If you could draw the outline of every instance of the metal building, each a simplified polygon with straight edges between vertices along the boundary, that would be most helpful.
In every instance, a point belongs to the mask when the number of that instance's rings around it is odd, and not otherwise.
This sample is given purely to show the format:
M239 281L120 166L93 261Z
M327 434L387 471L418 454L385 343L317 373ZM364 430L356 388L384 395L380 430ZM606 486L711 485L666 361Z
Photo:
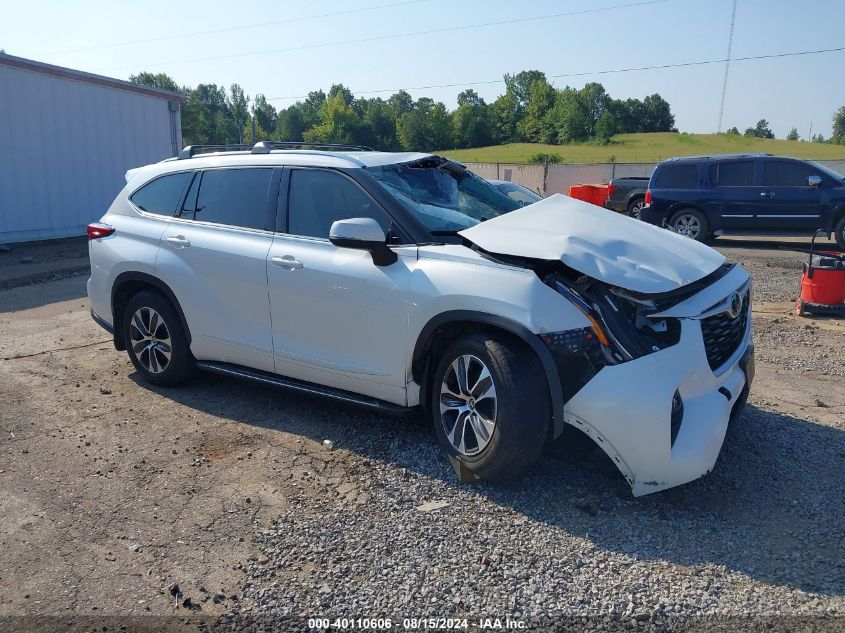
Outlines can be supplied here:
M129 169L177 155L181 145L180 104L186 100L179 94L0 53L0 243L55 238L84 234L86 225L102 216L115 196L125 184L124 174Z

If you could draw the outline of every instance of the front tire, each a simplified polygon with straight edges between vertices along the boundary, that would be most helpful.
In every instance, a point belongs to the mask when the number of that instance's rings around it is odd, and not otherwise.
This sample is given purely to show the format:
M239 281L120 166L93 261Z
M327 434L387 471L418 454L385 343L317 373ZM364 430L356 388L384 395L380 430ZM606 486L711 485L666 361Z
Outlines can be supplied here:
M433 376L431 410L437 436L445 451L476 478L489 481L501 481L515 478L523 474L537 462L546 442L550 420L549 397L544 373L538 359L525 345L512 337L479 333L462 337L449 346L442 356Z
M670 227L677 233L698 241L704 241L709 237L710 231L709 223L706 217L700 211L690 208L680 210L674 214L670 222Z
M192 377L196 371L196 362L189 348L187 336L176 311L170 302L158 292L143 291L134 295L128 302L123 313L123 334L128 354L133 365L146 382L162 386L174 386Z

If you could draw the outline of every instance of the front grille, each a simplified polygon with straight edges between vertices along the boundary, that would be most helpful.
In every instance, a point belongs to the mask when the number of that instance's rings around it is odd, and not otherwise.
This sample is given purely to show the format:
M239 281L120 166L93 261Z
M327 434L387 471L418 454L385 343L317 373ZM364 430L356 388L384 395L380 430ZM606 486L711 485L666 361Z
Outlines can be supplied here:
M701 324L706 354L710 368L714 370L720 367L734 354L744 338L749 310L749 296L747 292L743 298L741 309L736 317L731 317L729 313L723 312L701 320Z

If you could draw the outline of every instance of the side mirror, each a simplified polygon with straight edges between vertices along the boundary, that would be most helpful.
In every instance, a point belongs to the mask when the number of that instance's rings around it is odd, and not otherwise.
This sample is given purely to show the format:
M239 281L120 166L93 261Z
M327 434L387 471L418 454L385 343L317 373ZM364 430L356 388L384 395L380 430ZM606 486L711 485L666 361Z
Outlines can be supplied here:
M821 185L822 181L821 177L817 175L812 175L808 177L808 186L815 188Z
M330 228L329 241L339 247L366 250L370 252L374 264L378 266L387 266L397 261L398 257L386 244L386 236L380 225L373 218L353 218L335 221Z

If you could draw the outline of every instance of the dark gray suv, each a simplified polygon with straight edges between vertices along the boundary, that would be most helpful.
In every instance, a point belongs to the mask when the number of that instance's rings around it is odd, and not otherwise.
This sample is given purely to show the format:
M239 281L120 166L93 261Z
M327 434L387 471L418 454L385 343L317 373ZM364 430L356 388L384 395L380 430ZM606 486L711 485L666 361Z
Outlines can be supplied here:
M639 217L650 224L667 225L676 231L694 239L701 240L724 234L811 234L819 228L834 232L839 248L845 249L845 177L820 163L762 154L738 154L675 158L660 163L651 176L645 206Z

